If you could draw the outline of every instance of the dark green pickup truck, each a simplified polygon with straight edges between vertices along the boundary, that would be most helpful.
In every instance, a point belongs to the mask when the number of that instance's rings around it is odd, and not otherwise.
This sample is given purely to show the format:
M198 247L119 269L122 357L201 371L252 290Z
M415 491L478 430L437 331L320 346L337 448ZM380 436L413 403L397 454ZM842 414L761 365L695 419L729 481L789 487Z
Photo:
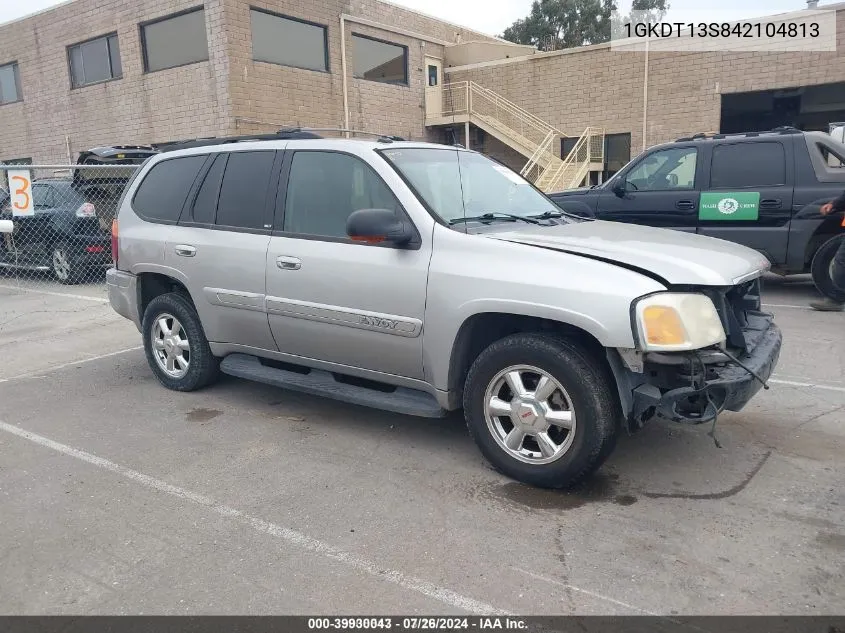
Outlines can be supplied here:
M834 299L845 300L845 295L833 286L830 277L831 260L840 240L845 239L845 219L841 213L825 217L820 214L820 206L839 196L845 188L845 145L823 132L805 132L792 128L780 128L773 131L726 135L699 135L652 147L633 160L612 178L600 186L550 194L551 199L566 211L600 219L668 228L725 239L756 249L770 260L773 272L786 275L811 272L819 291Z

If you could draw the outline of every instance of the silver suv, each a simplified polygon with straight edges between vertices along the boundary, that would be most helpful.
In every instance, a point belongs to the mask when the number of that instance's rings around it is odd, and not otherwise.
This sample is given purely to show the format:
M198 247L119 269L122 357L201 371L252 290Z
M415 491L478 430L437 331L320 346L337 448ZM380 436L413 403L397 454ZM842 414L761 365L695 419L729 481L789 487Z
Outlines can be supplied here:
M150 368L165 387L186 392L207 386L222 372L276 386L409 415L437 417L462 407L470 433L487 459L502 472L521 481L544 487L569 487L599 467L611 451L620 430L636 430L655 415L684 423L714 422L721 410L740 411L772 373L781 347L781 332L760 308L760 277L769 264L758 252L720 240L647 227L587 220L567 215L520 176L480 154L457 147L383 139L284 138L273 140L202 143L151 157L126 188L113 233L114 268L106 275L112 307L140 329Z

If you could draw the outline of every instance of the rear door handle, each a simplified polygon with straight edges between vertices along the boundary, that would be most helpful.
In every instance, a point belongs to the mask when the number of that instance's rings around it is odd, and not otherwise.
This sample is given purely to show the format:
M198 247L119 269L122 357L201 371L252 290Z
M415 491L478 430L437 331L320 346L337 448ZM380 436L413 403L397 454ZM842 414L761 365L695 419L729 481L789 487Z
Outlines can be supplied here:
M184 257L194 257L196 254L196 248L192 246L188 245L178 245L174 247L174 251L176 255Z
M276 264L279 269L284 270L299 270L301 267L301 260L295 257L289 256L278 256L276 259Z
M695 203L691 200L681 200L675 203L676 208L680 210L691 210L695 209Z
M780 209L782 206L782 200L778 199L765 199L760 202L760 209Z

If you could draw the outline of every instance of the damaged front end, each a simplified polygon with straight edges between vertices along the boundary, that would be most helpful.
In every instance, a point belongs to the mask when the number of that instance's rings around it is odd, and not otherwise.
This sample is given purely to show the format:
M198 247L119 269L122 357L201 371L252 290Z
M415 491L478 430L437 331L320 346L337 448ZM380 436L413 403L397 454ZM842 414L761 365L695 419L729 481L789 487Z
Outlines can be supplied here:
M628 420L630 429L636 430L652 417L658 416L678 423L697 424L714 421L722 410L740 411L763 386L773 372L780 354L782 335L772 315L761 310L760 278L731 287L687 289L707 296L712 300L723 326L726 337L725 345L687 351L630 353L620 355L626 365L631 397Z

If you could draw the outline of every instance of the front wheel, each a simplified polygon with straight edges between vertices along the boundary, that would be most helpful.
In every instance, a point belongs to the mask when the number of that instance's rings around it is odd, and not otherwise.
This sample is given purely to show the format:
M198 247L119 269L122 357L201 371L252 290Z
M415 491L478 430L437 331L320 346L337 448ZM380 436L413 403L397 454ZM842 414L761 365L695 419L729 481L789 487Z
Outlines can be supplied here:
M144 313L142 327L144 347L148 363L161 384L169 389L186 392L201 389L217 379L220 361L213 356L194 306L182 295L175 292L157 296L151 300Z
M473 364L468 375L464 392L464 411L469 431L486 458L500 472L524 483L547 488L565 488L577 484L601 466L614 448L621 415L614 389L602 364L585 348L558 336L538 334L516 334L497 341L482 352Z
M818 250L813 258L811 266L811 272L813 281L820 293L833 300L839 302L845 302L845 292L833 283L833 260L840 245L845 239L845 235L838 235L825 242Z

